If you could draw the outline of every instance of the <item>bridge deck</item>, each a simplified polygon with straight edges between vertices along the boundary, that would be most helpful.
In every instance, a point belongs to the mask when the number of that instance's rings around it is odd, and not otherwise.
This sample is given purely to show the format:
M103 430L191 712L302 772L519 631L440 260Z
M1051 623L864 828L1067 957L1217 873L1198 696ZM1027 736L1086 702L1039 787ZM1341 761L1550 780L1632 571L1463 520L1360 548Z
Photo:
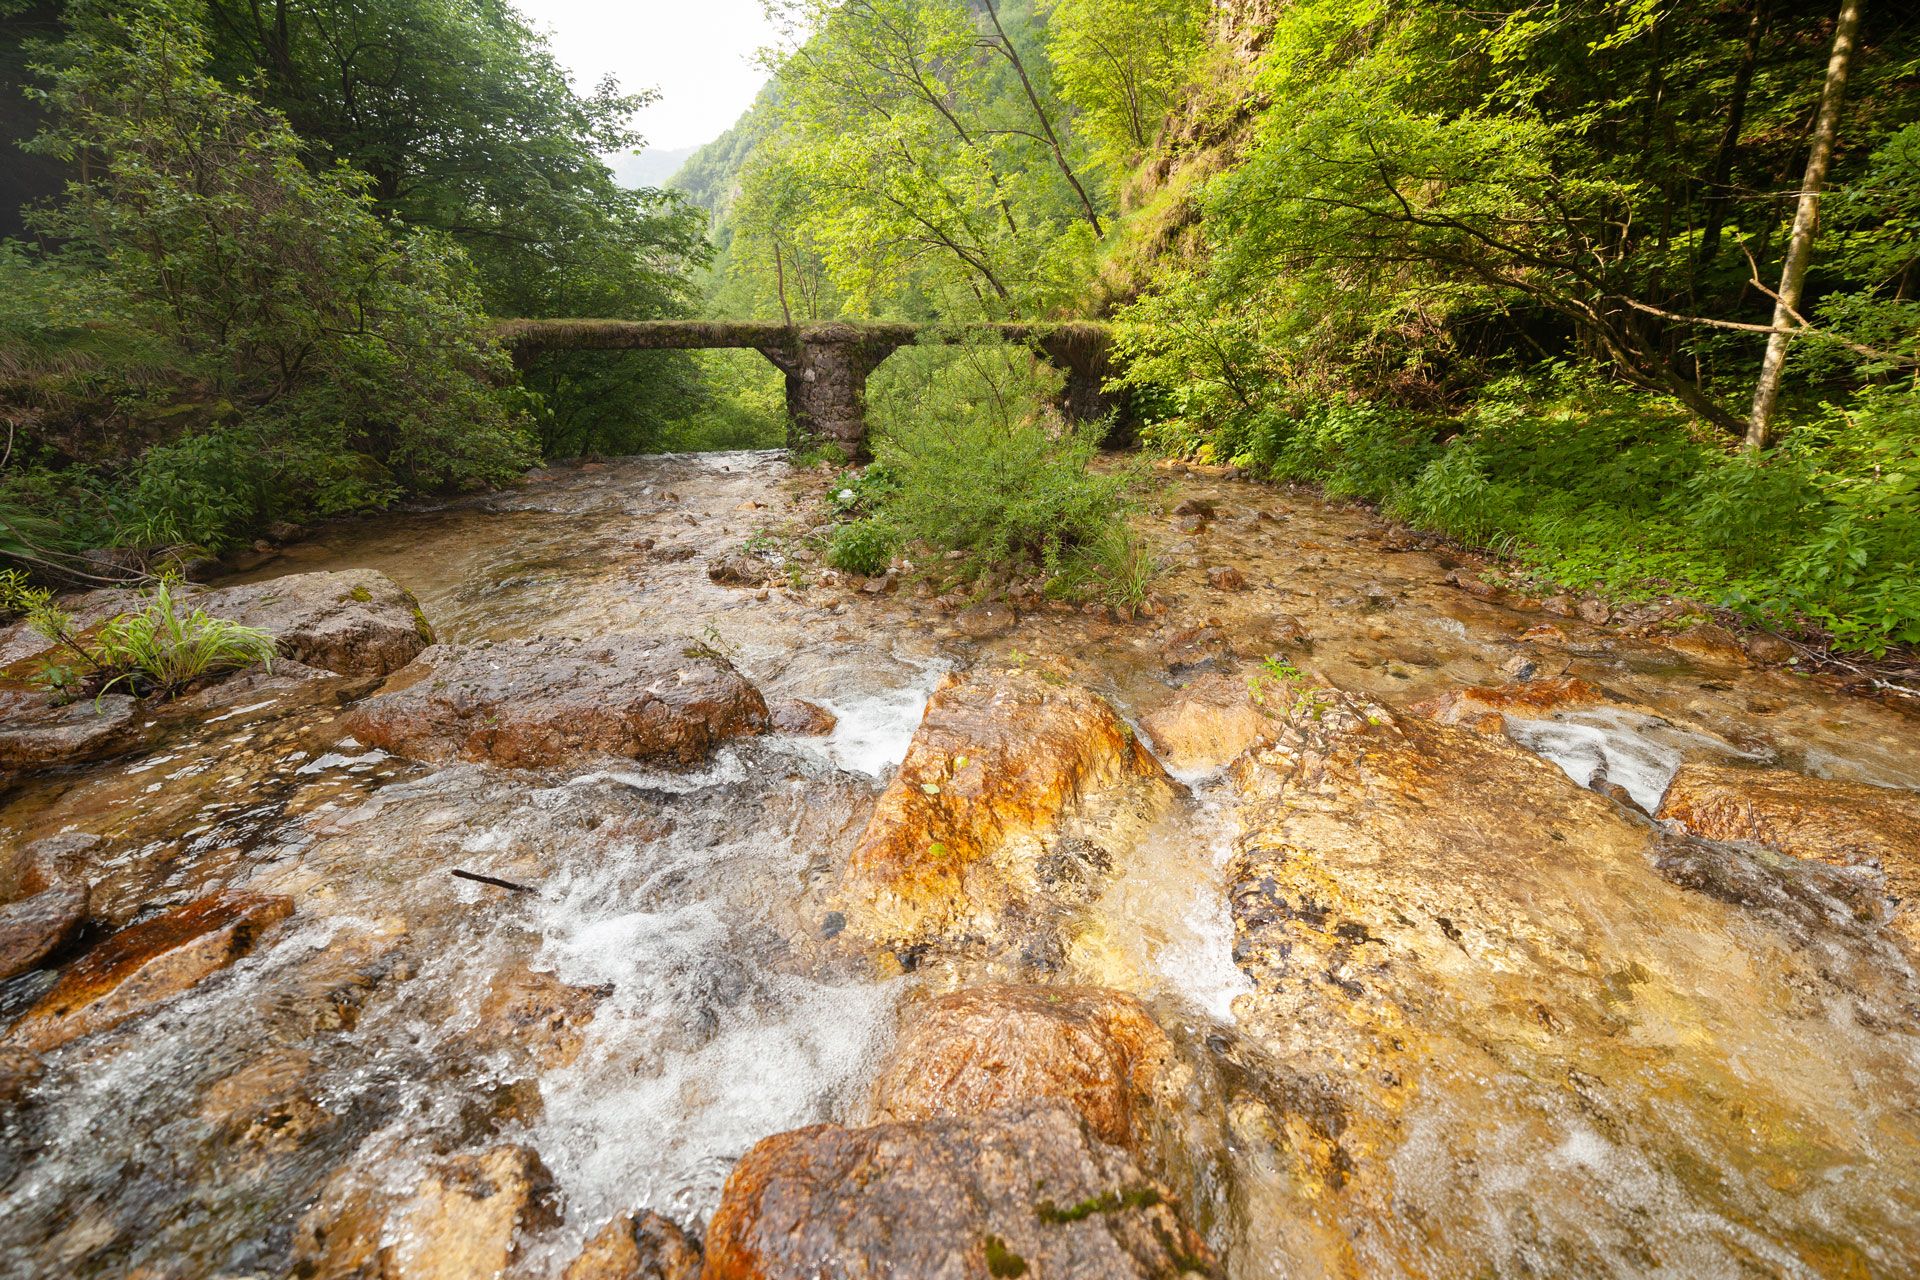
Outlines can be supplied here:
M804 344L845 344L895 349L922 339L951 343L993 335L1009 341L1080 342L1094 347L1105 343L1106 326L1084 321L939 325L904 322L827 322L789 325L779 322L745 321L557 319L507 319L496 323L496 332L515 353L567 350L653 350L739 348L762 350L793 350Z

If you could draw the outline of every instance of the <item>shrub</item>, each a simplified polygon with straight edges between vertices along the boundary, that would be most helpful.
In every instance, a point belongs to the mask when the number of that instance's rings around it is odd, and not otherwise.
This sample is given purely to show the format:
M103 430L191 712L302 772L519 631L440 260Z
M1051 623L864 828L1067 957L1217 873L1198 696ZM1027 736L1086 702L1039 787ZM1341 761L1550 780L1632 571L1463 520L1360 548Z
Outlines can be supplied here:
M1020 346L989 345L904 352L898 363L907 366L875 398L876 449L883 475L869 489L887 524L902 541L923 541L942 551L965 551L964 569L977 577L999 568L1064 575L1078 587L1107 590L1142 567L1125 524L1134 477L1130 472L1092 470L1105 423L1065 424L1049 408L1060 378Z
M830 566L841 571L865 575L878 574L887 567L897 541L890 531L876 519L862 519L841 525L835 532L826 550L825 559Z

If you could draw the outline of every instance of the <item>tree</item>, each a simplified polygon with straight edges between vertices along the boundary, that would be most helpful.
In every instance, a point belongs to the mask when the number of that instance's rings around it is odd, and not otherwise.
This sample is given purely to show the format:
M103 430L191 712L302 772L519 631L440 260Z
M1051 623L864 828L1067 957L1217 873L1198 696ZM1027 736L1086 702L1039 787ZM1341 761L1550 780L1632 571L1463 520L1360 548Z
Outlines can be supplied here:
M277 514L377 505L402 493L497 482L525 467L533 452L506 383L510 366L486 327L463 255L440 234L392 232L376 213L363 176L344 167L309 168L284 117L221 85L209 72L210 57L192 0L144 0L80 13L43 98L55 122L38 145L79 172L61 205L37 218L41 231L65 243L67 257L90 260L144 321L158 326L182 354L181 377L206 384L197 393L215 404L206 426L152 450L142 462L143 503L153 539L218 544Z
M690 314L692 272L706 257L705 219L676 193L620 188L601 157L641 145L628 122L649 95L622 93L611 80L578 94L544 42L506 0L207 0L218 68L230 83L259 82L269 104L284 111L319 163L344 162L369 175L369 190L380 212L449 235L474 265L484 303L495 315L648 318ZM617 357L563 353L544 357L524 372L526 384L537 393L544 442L552 453L646 447L662 419L690 411L705 399L695 362L682 353L643 353Z
M1027 315L1064 301L1089 266L1103 211L1079 177L1080 147L1025 17L951 0L796 0L776 7L793 36L793 48L775 63L778 92L771 98L774 136L744 173L743 204L756 183L780 189L788 236L812 245L831 284L852 311L999 316ZM779 259L735 253L736 269L764 257L770 269Z
M1046 12L1046 46L1063 98L1079 111L1077 127L1092 140L1099 164L1116 180L1150 148L1202 53L1205 5L1197 0L1056 0Z
M1758 452L1772 442L1774 417L1789 343L1796 322L1818 218L1820 198L1832 156L1845 87L1863 7L1863 0L1843 0L1813 131L1774 310L1772 326L1755 391L1746 437L1747 448Z

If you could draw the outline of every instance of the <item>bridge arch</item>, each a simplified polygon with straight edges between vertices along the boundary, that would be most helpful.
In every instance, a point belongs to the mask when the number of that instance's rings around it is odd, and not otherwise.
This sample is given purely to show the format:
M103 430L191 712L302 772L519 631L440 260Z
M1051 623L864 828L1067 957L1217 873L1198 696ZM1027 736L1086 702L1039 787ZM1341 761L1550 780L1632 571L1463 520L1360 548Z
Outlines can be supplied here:
M832 322L789 325L774 322L642 321L549 319L501 321L497 330L517 361L557 350L627 350L752 349L761 352L785 376L790 445L830 441L854 461L868 457L865 381L890 354L927 336L936 341L959 342L991 336L1026 344L1067 375L1060 408L1073 421L1091 420L1116 407L1103 385L1109 373L1110 334L1104 325L1087 322L940 326L884 322Z

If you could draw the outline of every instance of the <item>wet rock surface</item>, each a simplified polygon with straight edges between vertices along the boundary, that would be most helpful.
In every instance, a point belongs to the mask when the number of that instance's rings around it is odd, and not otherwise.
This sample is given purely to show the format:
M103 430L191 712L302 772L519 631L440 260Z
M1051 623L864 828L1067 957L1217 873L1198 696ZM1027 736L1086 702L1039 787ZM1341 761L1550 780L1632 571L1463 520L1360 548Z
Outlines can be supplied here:
M1920 947L1920 793L1812 777L1791 771L1689 761L1676 772L1657 815L1709 840L1756 843L1797 858L1877 871L1884 876L1894 924L1911 943Z
M1087 690L1018 669L973 673L935 692L900 766L879 803L851 863L849 892L860 928L877 939L908 942L975 930L994 933L996 915L1050 891L1050 880L1070 879L1084 886L1089 869L1097 873L1103 843L1122 838L1168 796L1161 769L1109 705ZM1079 838L1091 854L1076 858L1079 847L1053 837ZM1065 831L1068 818L1083 819L1084 832Z
M697 1280L701 1272L702 1257L699 1245L673 1222L649 1210L621 1214L596 1233L563 1274L562 1280Z
M874 1088L874 1119L884 1121L914 1121L940 1116L976 1116L1006 1106L1052 1099L1070 1105L1099 1141L1139 1151L1148 1140L1151 1110L1161 1101L1161 1088L1175 1051L1162 1030L1135 998L1103 988L995 984L942 995L905 1011L901 1036L881 1068Z
M173 703L123 755L11 779L0 800L0 901L19 902L67 877L92 890L83 932L0 990L0 1273L178 1280L294 1275L687 1273L697 1239L726 1227L728 1265L781 1274L1172 1274L1204 1256L1238 1277L1908 1275L1920 1264L1917 986L1890 848L1864 849L1859 831L1899 829L1822 798L1828 779L1900 801L1920 780L1920 732L1895 701L1840 697L1833 679L1680 651L1663 639L1701 611L1679 601L1609 613L1577 598L1535 603L1440 540L1404 537L1363 510L1171 467L1139 528L1161 566L1142 615L1072 608L1014 580L1004 600L898 574L735 591L706 572L723 549L816 528L827 475L740 453L548 468L505 491L327 528L279 548L272 569L382 572L414 591L450 648L539 655L542 635L717 651L775 707L807 699L834 722L713 740L692 759L585 752L529 771L483 759L408 760L352 733L349 716L378 676L339 677L286 658ZM151 946L91 1008L124 1020L37 1052L32 1009L122 934L227 893L289 899L298 911L258 932L241 964L219 928ZM1737 759L1847 839L1826 855L1797 835L1711 840L1635 814L1594 787L1651 810ZM943 876L909 856L937 821L976 835L979 853ZM590 724L641 692L616 683L564 704ZM891 933L851 888L908 889ZM1452 726L1410 709L1465 689L1480 702ZM1183 780L1174 786L1128 747L1130 723ZM1603 694L1560 701L1533 686L1565 679ZM958 757L999 758L970 793ZM1251 588L1216 590L1206 569L1231 565Z
M139 704L129 696L111 693L99 699L83 698L57 707L42 693L0 689L0 772L42 769L64 764L81 763L123 753L141 744L142 720Z
M1654 1263L1703 1275L1736 1268L1754 1242L1745 1225L1767 1220L1797 1244L1764 1252L1789 1271L1809 1256L1868 1273L1906 1254L1920 1222L1884 1195L1889 1181L1912 1177L1920 1128L1905 1115L1914 1081L1879 1099L1855 1094L1843 1120L1828 1104L1855 1087L1834 1056L1908 1054L1920 1046L1913 971L1843 909L1786 911L1784 903L1833 900L1821 886L1759 892L1764 883L1800 884L1792 869L1680 868L1646 825L1633 823L1535 757L1500 740L1424 720L1332 714L1296 729L1235 771L1248 802L1230 878L1236 961L1256 987L1241 1005L1243 1027L1276 1058L1322 1084L1333 1104L1273 1110L1261 1121L1288 1171L1270 1190L1268 1247L1308 1268L1356 1254L1370 1273L1411 1269L1435 1247L1420 1223L1447 1222L1449 1255L1509 1260L1515 1231L1536 1256L1578 1261L1581 1274L1636 1275ZM1849 1191L1817 1205L1794 1190L1795 1145L1817 1131ZM1525 1185L1489 1186L1473 1170L1494 1156L1552 1170L1566 1196L1544 1201ZM1819 1004L1843 991L1874 1009L1873 1031L1848 1033L1841 1051ZM1894 1168L1874 1158L1891 1126L1902 1154ZM1745 1122L1749 1104L1773 1117L1764 1131ZM1567 1160L1568 1142L1588 1143L1591 1154Z
M1264 706L1254 701L1246 678L1217 672L1204 674L1186 683L1175 700L1145 716L1141 726L1168 766L1179 771L1205 771L1220 767L1279 732L1277 724Z
M433 640L431 629L415 597L386 574L369 569L290 574L255 583L219 589L192 597L192 603L218 617L264 629L273 636L281 654L303 664L342 674L384 675L402 668Z
M771 722L762 696L720 655L688 642L617 637L598 642L546 639L477 646L436 645L350 715L349 730L363 743L425 761L482 760L511 767L536 768L606 755L693 763L727 739L764 732Z
M318 1280L457 1280L504 1275L518 1253L524 1236L556 1222L551 1175L532 1150L511 1145L445 1159L432 1165L410 1197L396 1201L358 1181L349 1171L335 1180L295 1232L293 1275Z
M25 899L0 907L0 982L30 970L72 939L86 919L89 902L88 888L79 882L53 885Z
M825 1124L765 1139L739 1160L709 1229L704 1276L712 1280L778 1280L830 1275L1157 1277L1212 1273L1215 1264L1204 1242L1184 1224L1169 1197L1122 1151L1093 1139L1070 1109L1040 1104L967 1120L938 1120L847 1129Z
M131 1019L228 966L252 950L261 932L293 912L290 898L225 891L191 902L115 933L62 971L59 980L22 1016L9 1033L10 1039L40 1053Z

